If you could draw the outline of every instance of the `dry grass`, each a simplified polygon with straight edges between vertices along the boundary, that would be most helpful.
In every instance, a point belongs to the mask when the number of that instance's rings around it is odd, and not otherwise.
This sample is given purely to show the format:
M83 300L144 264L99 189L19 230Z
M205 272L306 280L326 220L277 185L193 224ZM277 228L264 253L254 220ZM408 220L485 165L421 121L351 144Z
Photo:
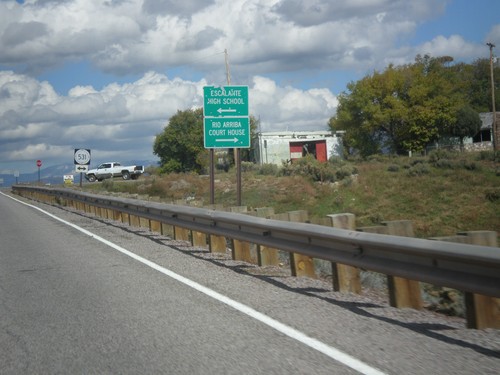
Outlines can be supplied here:
M491 230L500 232L500 176L495 172L496 164L487 160L478 160L477 155L471 154L465 160L462 154L449 168L437 167L426 159L420 160L401 158L382 159L355 163L358 174L334 183L320 183L301 176L280 176L260 175L255 172L243 172L242 203L250 208L274 207L276 213L302 209L309 211L311 217L323 217L328 214L348 212L356 215L358 226L376 225L389 220L412 220L417 237L425 238L452 235L460 231L477 230ZM156 197L165 202L208 204L210 200L209 177L190 174L177 174L164 176L146 176L136 181L122 182L118 180L100 184L86 184L87 188L111 190ZM236 206L236 185L234 169L226 173L222 172L215 174L215 203L226 206ZM469 168L472 162L475 168Z

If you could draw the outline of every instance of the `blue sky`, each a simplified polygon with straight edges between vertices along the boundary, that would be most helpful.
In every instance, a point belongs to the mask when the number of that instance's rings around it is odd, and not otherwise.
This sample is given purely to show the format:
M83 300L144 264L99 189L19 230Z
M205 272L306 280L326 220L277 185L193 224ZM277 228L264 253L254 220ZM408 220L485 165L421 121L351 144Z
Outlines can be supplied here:
M71 164L74 148L91 148L94 162L110 160L122 161L132 155L140 159L153 160L152 147L156 134L160 133L176 111L202 106L203 85L225 85L225 50L227 48L232 84L249 85L250 113L260 118L262 131L323 130L329 118L335 114L338 96L350 81L355 81L376 70L382 70L389 64L411 63L417 54L448 55L465 62L489 57L488 40L500 46L500 0L357 0L352 2L324 0L192 0L181 2L174 0L28 0L24 1L0 0L0 156L0 172L17 169L27 173L36 170L35 160L44 159L44 165Z

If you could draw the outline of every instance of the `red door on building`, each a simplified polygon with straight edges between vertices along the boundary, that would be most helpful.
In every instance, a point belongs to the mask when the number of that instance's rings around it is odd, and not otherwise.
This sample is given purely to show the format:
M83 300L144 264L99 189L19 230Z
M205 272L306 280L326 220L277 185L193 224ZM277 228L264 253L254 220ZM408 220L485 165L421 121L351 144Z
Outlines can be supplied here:
M303 157L307 155L313 155L318 161L323 162L327 162L327 152L326 143L325 139L320 141L298 142L290 142L290 158L292 161Z
M316 144L316 159L321 162L325 162L328 160L327 155L326 141L318 141Z

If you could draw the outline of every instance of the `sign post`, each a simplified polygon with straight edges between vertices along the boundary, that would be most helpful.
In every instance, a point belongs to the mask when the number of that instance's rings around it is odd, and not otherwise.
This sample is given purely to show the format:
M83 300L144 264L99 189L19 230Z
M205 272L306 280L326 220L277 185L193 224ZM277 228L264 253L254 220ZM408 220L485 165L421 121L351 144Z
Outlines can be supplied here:
M38 168L38 184L40 184L40 167L42 166L42 162L40 159L36 161L36 164Z
M87 172L90 164L91 158L91 150L89 149L74 149L74 161L76 172L80 172L80 187L82 187L83 173L83 172Z
M213 150L221 148L233 148L237 157L237 172L238 176L237 181L237 204L241 206L241 189L239 155L239 148L250 148L250 128L248 98L248 86L225 86L221 87L209 86L204 86L204 105L203 109L204 119L204 147L210 149L211 155L211 202L213 205L213 185L214 174L213 161Z

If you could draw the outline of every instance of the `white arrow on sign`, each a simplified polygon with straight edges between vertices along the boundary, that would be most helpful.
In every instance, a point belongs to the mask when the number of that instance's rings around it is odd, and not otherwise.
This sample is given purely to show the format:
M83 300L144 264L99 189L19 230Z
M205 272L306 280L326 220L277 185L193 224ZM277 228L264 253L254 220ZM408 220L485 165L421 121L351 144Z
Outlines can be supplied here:
M215 139L216 142L234 142L234 143L238 142L238 138L234 138L232 139Z
M76 172L87 172L88 170L88 165L76 165Z
M238 110L234 109L230 109L232 108L224 109L220 108L216 111L220 114L224 112L230 113L234 113Z

